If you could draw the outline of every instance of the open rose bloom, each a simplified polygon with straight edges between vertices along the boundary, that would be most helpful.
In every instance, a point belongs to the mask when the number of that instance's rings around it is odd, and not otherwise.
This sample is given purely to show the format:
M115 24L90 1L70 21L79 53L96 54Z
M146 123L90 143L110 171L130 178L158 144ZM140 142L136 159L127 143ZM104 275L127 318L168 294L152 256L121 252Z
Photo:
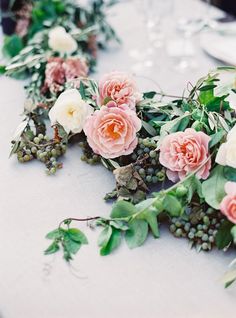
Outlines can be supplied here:
M68 133L70 132L75 133L79 133L83 130L87 117L92 114L93 108L84 101L81 96L78 90L74 89L70 89L65 91L59 96L54 105L51 109L49 113L49 117L52 125L59 123L64 129Z
M198 132L191 128L187 128L184 132L179 132L173 133L165 137L160 147L160 162L163 166L167 168L167 175L169 179L173 182L177 182L179 179L183 179L187 174L195 171L199 168L196 175L199 179L208 179L209 173L211 166L211 161L209 158L209 152L208 145L210 140L209 136L202 132Z
M236 183L234 182L227 182L225 185L225 189L226 195L222 201L220 205L220 209L223 214L233 223L236 224Z
M138 143L138 139L136 135L141 128L141 120L137 116L135 112L130 110L127 106L119 107L112 107L102 106L100 110L95 111L87 120L84 127L84 131L87 137L87 140L90 146L96 154L98 154L105 158L115 158L124 155L128 155L132 153Z
M115 102L118 107L123 105L127 105L130 109L135 110L136 104L140 99L141 95L138 90L135 82L133 78L129 75L125 73L121 72L111 72L102 77L99 83L99 101L100 105L104 105L111 101Z

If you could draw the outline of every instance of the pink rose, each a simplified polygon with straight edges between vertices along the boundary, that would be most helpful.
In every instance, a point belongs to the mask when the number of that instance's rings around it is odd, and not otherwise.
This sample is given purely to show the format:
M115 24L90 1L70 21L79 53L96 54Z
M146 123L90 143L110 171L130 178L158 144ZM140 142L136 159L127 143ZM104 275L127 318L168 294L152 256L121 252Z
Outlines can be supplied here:
M177 132L169 135L164 138L160 147L160 162L164 167L168 168L167 175L170 180L174 182L184 178L187 174L193 172L201 166L209 157L209 152L208 145L210 140L209 136L202 132L196 132L193 128L189 128L182 132ZM197 171L196 176L200 179L206 179L209 175L209 171L211 167L211 161L210 159Z
M105 158L114 158L118 157L122 155L127 155L131 154L137 145L138 141L136 134L141 128L141 120L137 116L135 112L130 110L127 106L120 107L112 107L102 106L100 110L95 111L87 120L84 127L84 131L87 137L88 142L93 151L98 154Z
M226 195L222 201L220 205L220 209L223 214L233 223L236 224L236 183L234 182L227 182L225 185L225 189Z
M100 105L104 105L110 100L115 101L118 107L123 104L128 105L130 109L135 109L136 104L140 99L140 94L137 89L136 84L133 78L125 73L121 72L111 72L102 77L99 83L99 101Z
M86 60L73 57L66 59L62 65L64 69L65 73L65 78L66 76L67 81L72 80L79 77L86 77L88 74L88 66L85 61Z
M78 78L87 76L88 72L88 67L85 60L77 57L72 57L65 60L59 57L53 57L48 60L45 71L45 80L43 88L43 93L49 90L53 93L56 93L60 91L65 82L73 81ZM79 87L79 80L75 84Z

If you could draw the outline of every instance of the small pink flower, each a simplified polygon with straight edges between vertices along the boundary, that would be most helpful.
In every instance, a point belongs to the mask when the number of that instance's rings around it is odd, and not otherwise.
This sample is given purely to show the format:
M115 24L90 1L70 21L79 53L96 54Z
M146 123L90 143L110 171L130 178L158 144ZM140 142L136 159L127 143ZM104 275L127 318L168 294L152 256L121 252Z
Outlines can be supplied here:
M86 77L88 73L88 67L85 60L77 57L72 57L65 60L61 58L57 57L51 57L48 61L45 72L45 80L44 84L43 91L47 91L48 89L52 92L55 93L63 89L60 87L66 82L75 80L80 77ZM75 84L79 87L79 80Z
M105 158L115 158L123 155L127 155L131 154L137 145L138 141L136 134L141 128L141 120L137 116L135 112L130 110L126 105L121 108L117 107L112 107L102 106L100 110L95 111L87 120L84 127L84 131L87 137L88 142L93 151L98 154Z
M136 104L140 99L140 93L139 93L135 82L133 78L127 74L122 72L111 72L102 77L99 83L99 101L100 105L105 105L109 100L115 101L118 107L123 104L128 105L130 109L135 109Z
M220 209L223 214L233 223L236 224L236 183L234 182L227 182L225 185L225 189L226 195L222 201L220 205Z
M206 161L207 162L202 167L195 175L200 179L206 179L209 175L209 171L211 167L211 160L207 160L209 157L209 152L208 145L210 140L209 136L202 132L196 132L193 128L189 128L182 132L178 132L171 134L164 138L160 147L160 162L163 166L167 168L167 175L170 180L174 182L184 178L187 174L193 172L197 169Z
M86 77L88 74L88 65L87 65L85 60L83 59L82 59L71 57L64 61L64 62L62 65L64 69L65 73L65 76L67 81L72 80L79 77Z

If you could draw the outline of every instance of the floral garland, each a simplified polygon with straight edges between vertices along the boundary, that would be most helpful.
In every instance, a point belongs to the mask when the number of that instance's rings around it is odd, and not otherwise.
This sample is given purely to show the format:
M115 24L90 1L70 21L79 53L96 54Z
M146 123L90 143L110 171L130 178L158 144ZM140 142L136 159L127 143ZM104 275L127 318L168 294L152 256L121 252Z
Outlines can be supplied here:
M31 39L27 45L4 70L10 75L27 70L32 74L32 79L27 88L27 100L25 104L24 118L15 135L12 145L12 153L16 154L19 161L23 163L36 159L44 163L48 174L54 174L63 164L57 160L65 153L69 143L79 143L83 151L82 160L90 164L100 163L113 172L116 182L116 188L105 196L105 200L115 200L109 217L71 218L62 221L56 229L46 235L52 242L44 254L52 254L62 249L65 261L70 261L83 245L89 242L81 230L70 226L73 221L89 221L94 226L102 228L98 241L101 255L108 255L119 246L123 236L130 249L143 245L150 231L156 239L160 236L159 225L168 222L171 233L177 237L187 238L197 250L210 251L214 246L225 251L229 248L235 248L236 240L236 183L235 110L228 100L229 95L235 93L234 84L227 86L226 93L219 93L222 87L220 74L224 71L236 72L236 67L223 67L209 73L189 89L186 96L169 96L158 90L141 94L133 77L121 72L112 72L104 76L97 82L87 77L88 63L81 57L76 56L79 49L77 34L72 29L66 30L62 25L37 32L37 40ZM224 278L225 285L229 287L236 279L235 261ZM47 135L46 123L49 118L54 135L52 139ZM42 44L46 45L41 52Z

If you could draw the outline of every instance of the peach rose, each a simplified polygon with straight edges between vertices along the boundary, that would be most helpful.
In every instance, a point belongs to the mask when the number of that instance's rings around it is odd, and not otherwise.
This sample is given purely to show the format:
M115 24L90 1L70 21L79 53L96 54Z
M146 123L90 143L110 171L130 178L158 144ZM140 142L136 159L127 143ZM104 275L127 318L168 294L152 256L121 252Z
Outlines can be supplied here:
M141 94L139 93L135 82L133 78L129 75L125 73L121 72L111 72L102 77L99 83L99 101L100 105L106 104L109 100L115 101L118 107L123 104L128 105L130 109L135 109L136 104L140 99Z
M141 128L141 120L137 116L135 112L130 110L127 106L117 107L112 107L102 106L100 110L95 111L87 120L84 127L84 131L87 137L88 142L93 151L98 154L105 158L114 158L118 157L122 155L127 155L131 154L137 145L138 141L136 134Z
M192 172L199 168L209 157L209 152L208 145L211 138L203 132L196 132L193 128L189 128L182 132L177 132L169 135L164 138L160 147L160 162L163 166L167 168L167 175L170 180L174 182L184 178L187 174ZM209 175L209 171L211 167L211 160L209 159L195 175L200 179L206 179Z
M233 223L236 224L236 183L234 182L227 182L225 185L225 189L226 195L222 201L220 205L220 209L223 214Z

